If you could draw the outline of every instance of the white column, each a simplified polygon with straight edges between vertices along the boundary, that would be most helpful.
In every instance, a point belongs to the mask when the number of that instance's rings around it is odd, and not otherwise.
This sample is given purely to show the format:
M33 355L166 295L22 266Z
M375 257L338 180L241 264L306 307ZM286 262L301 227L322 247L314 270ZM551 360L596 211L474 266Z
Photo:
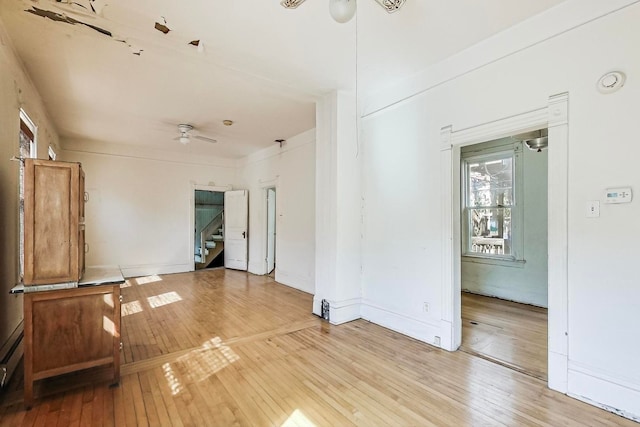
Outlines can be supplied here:
M360 318L361 284L361 205L361 172L357 132L356 100L354 95L346 92L333 92L318 101L316 109L316 236L316 290L314 298L313 313L321 315L321 301L325 298L330 304L330 322L337 324Z

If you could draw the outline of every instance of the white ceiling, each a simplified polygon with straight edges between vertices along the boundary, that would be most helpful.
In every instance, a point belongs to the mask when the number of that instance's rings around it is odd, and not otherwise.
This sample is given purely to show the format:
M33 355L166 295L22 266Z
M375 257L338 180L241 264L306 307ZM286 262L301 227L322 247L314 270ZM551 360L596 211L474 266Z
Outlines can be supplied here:
M379 88L424 69L492 35L557 4L563 0L408 0L402 10L389 15L373 0L359 0L357 18L346 24L338 24L329 17L327 0L309 0L294 10L283 9L278 0L193 0L186 2L171 0L70 0L102 11L98 15L83 8L50 0L1 0L0 16L26 69L37 88L62 139L139 145L160 150L177 151L188 149L174 140L178 123L190 123L203 134L217 139L217 144L193 140L188 147L191 152L235 159L274 144L276 138L286 139L315 126L315 98L336 89L354 90L357 84L359 93ZM110 32L111 38L85 25L57 22L25 11L34 7L59 13ZM156 22L165 24L171 31L166 35L154 28ZM201 40L204 52L189 44L192 40ZM221 125L224 118L236 122L231 128Z

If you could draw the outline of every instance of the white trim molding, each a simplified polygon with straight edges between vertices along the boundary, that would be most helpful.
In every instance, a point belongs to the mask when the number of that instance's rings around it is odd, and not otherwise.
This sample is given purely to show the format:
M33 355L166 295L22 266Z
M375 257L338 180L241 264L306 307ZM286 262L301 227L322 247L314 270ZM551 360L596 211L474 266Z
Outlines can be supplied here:
M563 393L567 393L568 371L568 207L568 113L569 96L567 92L549 97L548 112L548 131L549 143L548 166L548 335L548 384L550 388Z
M572 397L634 421L640 423L640 383L631 382L627 379L623 379L589 366L570 361L568 368L568 395ZM624 411L618 408L625 407Z
M454 131L452 126L443 127L441 133L441 179L443 208L441 225L443 248L442 277L442 310L441 347L451 351L456 350L461 342L461 288L460 191L460 147L542 128L549 128L548 230L549 328L549 387L567 394L568 326L568 310L567 301L568 287L567 220L568 204L567 200L568 184L568 93L550 96L547 106L541 108L471 127Z
M253 274L260 275L265 275L269 273L267 270L267 242L268 238L267 213L267 190L270 188L276 188L276 223L278 220L278 208L281 196L280 177L278 174L270 178L260 179L256 181L256 189L254 194L260 198L259 205L254 202L252 215L256 215L259 223L259 229L263 230L263 233L256 233L255 230L251 237L250 245L254 245L259 248L259 253L257 259L249 258L248 271ZM278 270L276 267L276 275L274 279L279 282ZM276 236L276 254L278 249L277 240L277 233Z
M431 344L438 347L442 347L441 336L442 331L446 329L446 325L440 324L445 322L443 322L420 319L382 307L367 299L361 300L361 317L366 320L421 341Z
M376 114L392 106L398 105L437 87L474 72L488 65L512 56L532 47L566 34L594 21L636 4L640 0L567 0L559 4L529 18L515 26L497 33L490 37L416 73L410 77L396 81L386 85L377 85L362 95L361 107L362 117Z
M160 274L172 274L193 271L194 267L193 263L187 264L184 263L180 264L155 264L133 265L120 265L119 267L124 277L128 278L146 276Z
M355 298L339 301L333 301L329 300L329 322L334 325L340 325L361 318L361 309L362 303L361 298ZM313 313L320 316L322 311L321 307L323 299L316 296L314 296L313 303Z

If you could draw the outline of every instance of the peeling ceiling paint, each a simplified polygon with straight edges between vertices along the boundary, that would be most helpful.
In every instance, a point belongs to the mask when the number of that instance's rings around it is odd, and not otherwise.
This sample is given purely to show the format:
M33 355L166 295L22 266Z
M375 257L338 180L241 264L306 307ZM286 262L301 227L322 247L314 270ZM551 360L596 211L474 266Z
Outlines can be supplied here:
M361 94L416 72L558 3L563 0L453 0L445 2L433 0L409 0L400 11L388 15L373 1L359 2L357 19L343 25L332 20L323 1L305 2L305 7L287 11L278 1L252 0L218 2L191 0L188 7L173 0L136 1L126 0L0 0L0 17L15 48L44 102L63 141L96 141L148 149L208 154L228 158L239 158L272 145L275 139L288 139L315 126L315 101L333 90L355 90L356 83ZM218 144L192 143L185 147L173 141L178 123L190 123L205 134L218 139ZM234 119L233 127L221 125L224 119Z
M73 25L80 24L78 25L83 25L96 31L104 35L111 37L114 35L109 31L94 25L74 19L63 14L59 13L38 8L34 6L30 9L27 9L26 12L39 16L44 17L56 22L61 22Z

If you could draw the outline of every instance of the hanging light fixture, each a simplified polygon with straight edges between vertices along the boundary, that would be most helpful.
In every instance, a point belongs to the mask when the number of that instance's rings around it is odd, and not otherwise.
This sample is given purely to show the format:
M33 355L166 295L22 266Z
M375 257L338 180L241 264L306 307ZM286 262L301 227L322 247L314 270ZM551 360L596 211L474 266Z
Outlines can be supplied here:
M525 145L531 150L535 151L540 152L548 147L548 131L545 129L538 131L530 137L524 140Z
M335 21L339 23L345 23L352 19L356 12L356 0L329 0L329 8L330 14Z
M330 14L337 23L345 23L352 19L356 12L356 0L329 0L329 8ZM375 0L378 4L384 8L388 13L392 13L398 10L402 7L406 0ZM281 0L280 3L284 8L291 9L295 9L306 0Z

